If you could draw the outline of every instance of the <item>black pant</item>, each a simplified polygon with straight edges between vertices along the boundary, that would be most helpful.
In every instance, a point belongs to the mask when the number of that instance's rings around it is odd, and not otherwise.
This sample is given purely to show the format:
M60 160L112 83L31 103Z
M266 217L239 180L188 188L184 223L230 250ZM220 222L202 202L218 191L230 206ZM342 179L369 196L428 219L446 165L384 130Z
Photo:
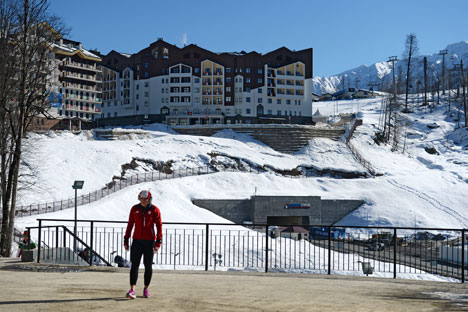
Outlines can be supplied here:
M136 285L138 277L138 273L139 267L141 260L142 255L144 255L144 260L143 258L145 268L144 281L144 285L149 286L152 276L152 269L154 250L154 241L150 240L133 240L131 247L130 259L132 263L131 262L130 279L130 285Z

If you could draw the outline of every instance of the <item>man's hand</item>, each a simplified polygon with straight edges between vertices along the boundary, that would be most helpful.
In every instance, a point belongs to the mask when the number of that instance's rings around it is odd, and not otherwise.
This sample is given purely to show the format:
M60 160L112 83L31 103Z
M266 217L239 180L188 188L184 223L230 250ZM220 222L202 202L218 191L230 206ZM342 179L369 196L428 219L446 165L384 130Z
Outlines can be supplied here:
M156 245L154 247L154 252L157 253L160 248L160 246Z
M129 245L128 241L124 241L124 248L127 252L129 249Z

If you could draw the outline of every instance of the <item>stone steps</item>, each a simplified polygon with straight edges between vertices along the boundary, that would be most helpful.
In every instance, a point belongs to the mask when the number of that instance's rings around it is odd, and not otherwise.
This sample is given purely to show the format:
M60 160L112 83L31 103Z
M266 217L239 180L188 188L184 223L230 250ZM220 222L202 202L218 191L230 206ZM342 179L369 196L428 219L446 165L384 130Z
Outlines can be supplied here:
M210 127L174 127L174 130L179 133L188 135L211 136L217 132L226 129L230 129L238 133L246 134L278 151L286 153L292 153L296 152L308 144L311 139L320 137L321 138L328 138L334 140L338 140L345 132L344 127L326 128L317 128L313 126L307 126L297 125L293 126L289 125L285 126L277 126L273 127L269 126L263 127L257 125L250 127L247 126L239 127L223 125L218 127L208 126Z

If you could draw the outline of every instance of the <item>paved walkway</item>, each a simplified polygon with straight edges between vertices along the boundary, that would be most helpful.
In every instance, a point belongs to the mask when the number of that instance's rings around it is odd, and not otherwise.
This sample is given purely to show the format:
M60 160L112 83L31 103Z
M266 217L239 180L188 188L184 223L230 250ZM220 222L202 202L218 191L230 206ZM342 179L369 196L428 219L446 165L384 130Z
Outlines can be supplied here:
M15 258L0 258L0 311L128 311L301 311L455 311L468 309L468 284L446 283L361 277L271 273L180 271L154 271L150 299L141 298L143 273L141 270L137 288L137 300L129 300L124 297L128 287L129 269L76 267L61 267L42 264L24 263Z

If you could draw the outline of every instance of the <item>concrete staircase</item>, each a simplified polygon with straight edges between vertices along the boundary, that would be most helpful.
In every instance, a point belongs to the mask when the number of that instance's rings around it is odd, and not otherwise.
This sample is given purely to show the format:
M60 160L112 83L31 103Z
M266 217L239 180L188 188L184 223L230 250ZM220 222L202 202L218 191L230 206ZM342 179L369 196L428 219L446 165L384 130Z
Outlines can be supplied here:
M302 148L307 145L310 140L314 138L327 138L337 140L346 132L343 126L333 127L319 127L303 125L253 125L251 126L222 125L218 126L203 126L205 127L193 126L184 127L178 126L172 128L179 133L188 135L211 136L217 132L226 129L230 129L238 133L247 134L253 138L269 146L277 151L285 153L293 153L298 151Z

